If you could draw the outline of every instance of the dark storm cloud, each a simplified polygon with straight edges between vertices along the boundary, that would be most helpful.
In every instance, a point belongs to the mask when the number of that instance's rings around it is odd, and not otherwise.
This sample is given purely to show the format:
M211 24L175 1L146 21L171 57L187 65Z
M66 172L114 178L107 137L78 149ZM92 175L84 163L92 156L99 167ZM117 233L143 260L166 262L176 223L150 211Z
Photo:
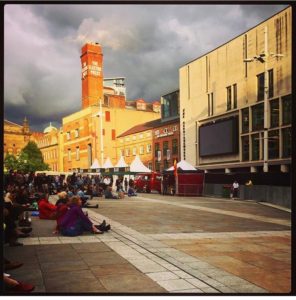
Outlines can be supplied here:
M231 39L259 23L285 7L281 5L115 5L72 5L5 5L4 59L5 57L4 75L5 84L4 95L5 117L12 121L22 120L26 115L34 127L42 130L50 121L61 122L62 117L78 110L81 105L80 52L82 45L88 41L96 41L102 45L104 56L104 77L122 76L126 77L128 100L142 97L148 100L158 100L160 96L178 88L178 77L179 67Z

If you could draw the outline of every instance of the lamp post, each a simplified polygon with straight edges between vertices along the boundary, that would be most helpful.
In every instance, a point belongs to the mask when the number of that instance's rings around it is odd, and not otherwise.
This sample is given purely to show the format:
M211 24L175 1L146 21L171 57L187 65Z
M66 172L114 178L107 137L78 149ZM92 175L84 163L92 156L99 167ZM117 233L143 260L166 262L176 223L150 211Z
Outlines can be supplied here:
M101 163L101 167L103 166L104 162L104 151L103 134L103 117L102 104L102 100L100 97L99 102L99 112L94 116L100 117L100 133L101 131L100 138L100 149Z
M258 61L264 64L264 134L263 138L264 144L263 159L264 163L263 166L263 170L264 172L268 172L268 140L269 118L269 105L268 98L269 94L268 61L269 56L274 57L283 57L283 55L281 54L277 54L269 53L268 50L268 29L266 25L264 28L264 52L251 58L247 58L243 61L247 63L249 62Z

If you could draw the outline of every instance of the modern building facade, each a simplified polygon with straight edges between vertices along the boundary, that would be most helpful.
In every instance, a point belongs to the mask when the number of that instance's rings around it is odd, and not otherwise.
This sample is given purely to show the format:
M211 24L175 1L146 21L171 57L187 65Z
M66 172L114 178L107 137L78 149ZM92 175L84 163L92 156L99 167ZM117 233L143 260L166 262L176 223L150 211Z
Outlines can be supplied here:
M101 46L97 43L93 44L87 44L82 47L81 61L82 73L82 108L81 110L63 118L62 122L63 150L63 171L73 171L83 169L89 169L96 158L101 166L109 156L113 164L116 164L119 158L116 148L116 137L130 128L138 124L159 118L159 112L154 111L152 107L148 106L144 109L140 109L135 105L135 101L126 101L125 93L119 93L111 86L104 86L103 69L103 56Z
M177 90L164 95L161 98L161 119L159 123L154 126L153 131L153 151L154 155L153 160L153 169L156 171L161 171L165 170L173 165L175 160L178 162L180 159L180 129L179 106L179 90Z
M260 24L228 42L181 67L179 71L180 93L181 157L193 165L208 172L288 172L291 165L291 136L292 74L291 69L292 31L292 8L288 7Z

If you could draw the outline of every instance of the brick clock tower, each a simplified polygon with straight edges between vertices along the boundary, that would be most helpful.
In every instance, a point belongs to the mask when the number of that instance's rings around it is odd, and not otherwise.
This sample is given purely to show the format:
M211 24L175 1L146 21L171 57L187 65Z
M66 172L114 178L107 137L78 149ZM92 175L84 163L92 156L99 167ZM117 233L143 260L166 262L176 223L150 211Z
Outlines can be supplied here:
M97 43L87 43L82 47L81 52L81 61L82 71L81 75L82 83L82 109L86 108L93 105L98 105L100 97L103 102L103 56L101 46Z

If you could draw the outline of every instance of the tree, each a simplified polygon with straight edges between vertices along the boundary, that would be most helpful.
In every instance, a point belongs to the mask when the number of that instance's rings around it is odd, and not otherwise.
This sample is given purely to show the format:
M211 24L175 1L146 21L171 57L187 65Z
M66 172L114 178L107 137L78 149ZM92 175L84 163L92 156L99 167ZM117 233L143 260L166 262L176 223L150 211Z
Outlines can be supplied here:
M4 166L6 169L7 170L15 170L17 169L18 161L16 157L12 154L7 153L4 160Z
M49 170L49 165L45 163L44 162L41 151L40 150L35 142L30 141L22 150L19 157L17 166L17 170L25 172L33 172L38 171Z

